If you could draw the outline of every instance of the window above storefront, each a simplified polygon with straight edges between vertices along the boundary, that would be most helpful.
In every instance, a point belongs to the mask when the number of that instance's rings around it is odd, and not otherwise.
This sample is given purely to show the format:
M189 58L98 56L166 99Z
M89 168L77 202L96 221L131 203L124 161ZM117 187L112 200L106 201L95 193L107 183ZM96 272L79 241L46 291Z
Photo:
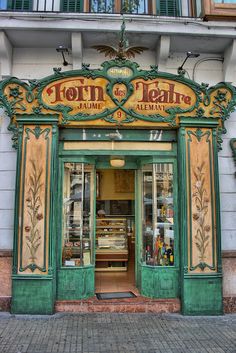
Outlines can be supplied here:
M97 0L15 0L0 0L0 11L33 12L52 12L75 13L115 13L141 15L151 15L177 17L185 16L194 17L202 17L206 20L233 20L236 15L236 0L203 0L203 2L199 0L189 0L185 1L177 0Z
M205 20L234 20L235 22L236 14L236 0L204 0L204 4L203 8L204 10L203 15Z
M189 0L187 4L178 0L99 0L22 0L0 0L0 11L7 10L7 11L28 12L48 12L83 13L114 13L129 14L146 15L169 16L173 17L186 16L199 17L201 12L199 8L200 2L197 0L193 1Z

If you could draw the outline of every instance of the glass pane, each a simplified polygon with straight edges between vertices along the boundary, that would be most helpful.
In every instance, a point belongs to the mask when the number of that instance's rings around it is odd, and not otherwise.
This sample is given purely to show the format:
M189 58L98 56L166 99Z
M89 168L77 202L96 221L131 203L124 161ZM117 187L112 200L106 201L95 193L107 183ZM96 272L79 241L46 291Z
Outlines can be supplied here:
M149 13L148 12L148 0L122 0L121 7L121 12L124 13L145 14Z
M6 10L7 8L7 0L0 0L0 9L2 10Z
M62 251L62 264L65 266L82 266L91 264L92 254L93 214L93 204L92 200L93 190L93 167L89 165L81 163L64 163L64 170L63 211L63 228Z
M95 13L100 12L110 13L114 12L114 1L112 0L91 0L90 5L90 11Z
M170 163L157 163L159 164L148 165L143 168L143 247L143 260L146 264L156 266L170 266L174 265L174 216L173 193L173 165Z

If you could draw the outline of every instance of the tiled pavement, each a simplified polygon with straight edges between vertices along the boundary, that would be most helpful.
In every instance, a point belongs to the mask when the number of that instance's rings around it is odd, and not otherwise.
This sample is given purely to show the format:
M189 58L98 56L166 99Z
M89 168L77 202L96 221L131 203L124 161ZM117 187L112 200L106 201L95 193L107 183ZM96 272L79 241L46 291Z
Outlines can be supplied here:
M217 317L185 317L178 314L130 314L108 313L74 314L56 314L52 316L33 316L11 315L7 313L0 313L0 353L99 353L223 353L236 353L236 315L228 315Z

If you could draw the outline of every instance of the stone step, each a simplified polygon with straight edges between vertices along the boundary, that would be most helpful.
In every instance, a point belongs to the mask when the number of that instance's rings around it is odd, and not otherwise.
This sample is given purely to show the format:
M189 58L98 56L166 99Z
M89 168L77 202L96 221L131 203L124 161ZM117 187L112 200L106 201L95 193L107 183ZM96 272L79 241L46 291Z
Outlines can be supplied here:
M88 299L80 300L68 300L56 301L55 306L55 312L78 312L82 313L97 312L108 312L129 313L140 312L148 313L146 312L159 313L180 313L180 301L178 298L170 299L152 299L139 296L135 298L123 299L98 300L96 296Z

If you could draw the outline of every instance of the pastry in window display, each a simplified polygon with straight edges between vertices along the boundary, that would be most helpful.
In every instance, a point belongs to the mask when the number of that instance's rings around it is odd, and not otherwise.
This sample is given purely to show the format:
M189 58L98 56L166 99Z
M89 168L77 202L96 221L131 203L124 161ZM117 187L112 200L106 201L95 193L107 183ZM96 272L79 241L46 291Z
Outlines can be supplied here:
M99 209L101 210L98 210L97 215L97 225L101 226L105 225L103 226L107 226L109 224L108 221L103 219L104 217L105 219L106 214L104 210L103 209Z
M72 247L73 246L73 242L67 242L66 244L65 242L65 247Z
M63 257L62 255L63 264L66 260L70 260L71 259L73 255L72 250L71 248L64 248L63 251Z

